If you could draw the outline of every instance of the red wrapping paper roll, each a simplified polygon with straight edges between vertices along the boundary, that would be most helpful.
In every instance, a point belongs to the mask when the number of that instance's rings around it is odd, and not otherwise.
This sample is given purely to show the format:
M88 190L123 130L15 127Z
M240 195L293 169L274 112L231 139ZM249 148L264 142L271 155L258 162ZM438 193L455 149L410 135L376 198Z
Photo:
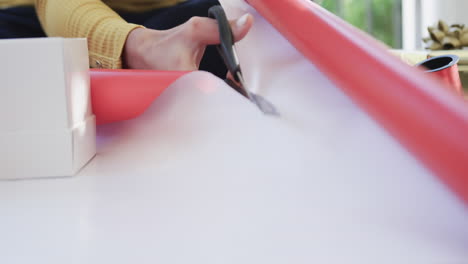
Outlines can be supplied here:
M462 90L463 88L461 82L457 63L459 62L459 57L452 55L444 55L442 56L434 57L426 60L420 63L416 66L422 67L426 72L431 74L437 77L444 82L458 94L462 94Z
M383 46L349 25L311 1L301 0L247 0L250 4L265 18L307 58L375 119L462 198L468 203L468 106L462 98L447 90L443 84L420 70L407 65L387 52Z
M146 70L110 70L90 69L91 87L91 96L93 112L96 116L97 124L102 124L131 119L136 117L143 113L164 90L171 84L187 72L154 71Z

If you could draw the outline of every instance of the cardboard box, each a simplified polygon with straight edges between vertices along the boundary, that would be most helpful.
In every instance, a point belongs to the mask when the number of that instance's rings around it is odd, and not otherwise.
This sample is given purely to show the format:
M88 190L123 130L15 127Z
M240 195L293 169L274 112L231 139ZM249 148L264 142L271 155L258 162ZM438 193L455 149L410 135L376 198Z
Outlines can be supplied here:
M95 141L95 119L91 109L88 52L86 39L37 38L35 39L13 39L0 41L0 95L0 179L14 179L46 177L72 176L86 164L96 153Z
M417 51L397 50L390 50L390 53L401 59L401 60L410 65L414 65L427 59L429 54L425 51Z

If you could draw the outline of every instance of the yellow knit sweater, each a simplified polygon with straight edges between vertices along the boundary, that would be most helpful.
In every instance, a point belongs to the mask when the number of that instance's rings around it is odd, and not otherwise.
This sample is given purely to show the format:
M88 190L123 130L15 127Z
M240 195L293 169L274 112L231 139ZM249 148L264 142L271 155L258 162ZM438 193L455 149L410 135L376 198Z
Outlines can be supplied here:
M23 5L32 5L35 1L38 17L45 31L48 36L54 36L74 38L88 38L88 43L91 67L114 68L122 68L122 63L121 56L126 39L131 30L135 29L138 25L128 23L121 18L114 10L121 10L137 12L166 7L185 1L186 0L73 0L0 0L0 8Z

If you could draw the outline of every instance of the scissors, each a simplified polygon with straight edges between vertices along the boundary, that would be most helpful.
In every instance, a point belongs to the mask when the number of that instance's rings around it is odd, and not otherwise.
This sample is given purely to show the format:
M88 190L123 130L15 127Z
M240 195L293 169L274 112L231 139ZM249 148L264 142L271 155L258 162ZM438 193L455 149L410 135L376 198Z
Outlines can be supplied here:
M227 77L225 81L229 85L235 90L255 104L263 113L268 115L279 116L279 113L274 105L261 96L247 90L236 51L235 50L234 39L231 27L223 8L219 5L210 8L208 12L209 17L217 20L219 29L220 39L220 43L217 47L218 51L227 67L228 71Z

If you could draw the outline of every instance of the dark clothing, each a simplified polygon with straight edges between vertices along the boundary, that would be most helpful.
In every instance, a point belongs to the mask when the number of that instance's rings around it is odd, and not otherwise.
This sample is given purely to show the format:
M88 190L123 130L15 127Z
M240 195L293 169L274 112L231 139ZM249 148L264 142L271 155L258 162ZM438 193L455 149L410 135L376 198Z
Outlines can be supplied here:
M41 27L34 9L33 7L13 7L15 8L0 9L0 39L15 38L24 38L45 37L45 34Z

